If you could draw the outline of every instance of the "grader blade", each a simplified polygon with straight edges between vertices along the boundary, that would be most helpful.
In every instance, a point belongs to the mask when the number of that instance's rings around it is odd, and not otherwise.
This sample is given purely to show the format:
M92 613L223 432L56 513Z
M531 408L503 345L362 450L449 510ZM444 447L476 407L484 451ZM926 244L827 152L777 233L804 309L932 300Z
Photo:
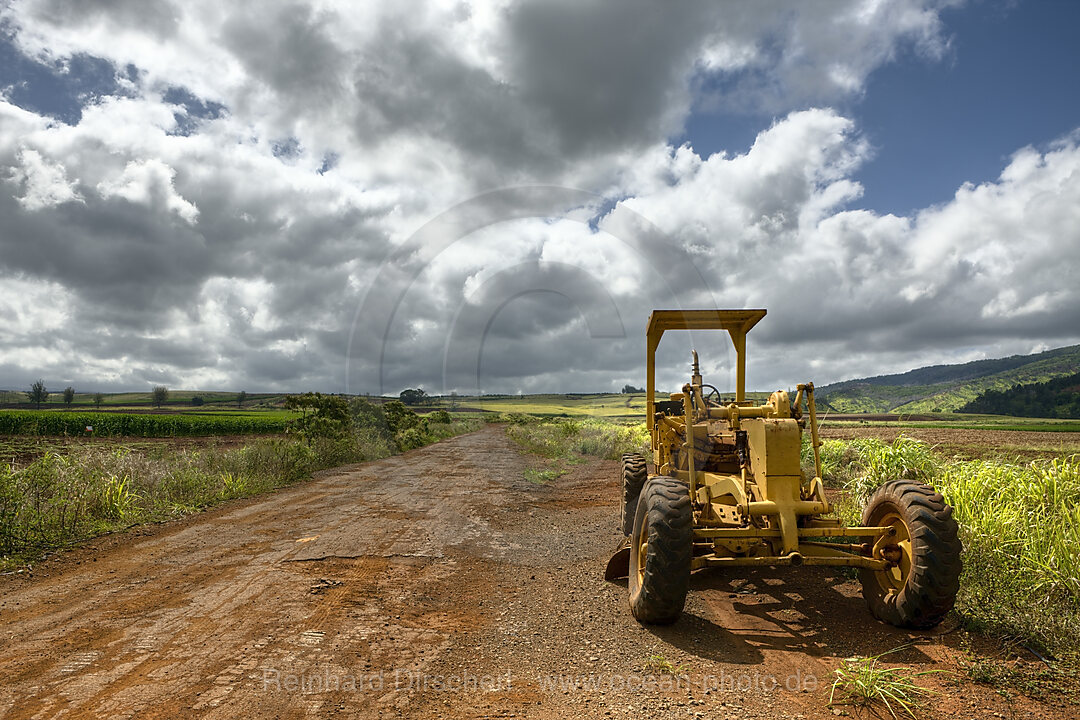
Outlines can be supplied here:
M628 577L629 573L630 555L630 538L628 537L621 543L616 551L609 560L606 567L604 577L606 581L611 581L621 578Z

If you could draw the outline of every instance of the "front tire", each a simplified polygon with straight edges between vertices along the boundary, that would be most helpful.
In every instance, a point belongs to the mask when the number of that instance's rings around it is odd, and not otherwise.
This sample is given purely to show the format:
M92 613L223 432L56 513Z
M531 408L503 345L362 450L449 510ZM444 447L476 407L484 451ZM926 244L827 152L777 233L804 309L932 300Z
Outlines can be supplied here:
M631 535L639 497L647 477L646 460L638 453L627 453L622 456L622 479L623 500L621 514L621 527L625 536Z
M918 629L926 629L938 625L953 607L959 587L962 545L958 535L958 526L952 515L952 507L946 504L941 494L926 485L906 480L896 480L884 484L871 496L863 513L863 526L891 525L896 528L896 536L884 551L897 561L895 566L883 571L865 569L860 571L864 597L872 614L878 619L898 627Z
M649 479L639 497L631 536L629 577L630 605L634 617L641 622L653 624L671 624L681 615L689 588L693 542L692 537L692 513L688 485L672 478L660 476Z

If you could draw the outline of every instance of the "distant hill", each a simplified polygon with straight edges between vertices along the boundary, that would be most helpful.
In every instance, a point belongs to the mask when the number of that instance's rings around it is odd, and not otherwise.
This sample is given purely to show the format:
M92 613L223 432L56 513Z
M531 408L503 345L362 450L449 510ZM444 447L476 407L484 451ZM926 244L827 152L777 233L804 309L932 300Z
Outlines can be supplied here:
M961 364L929 366L898 374L879 376L840 382L818 388L815 395L824 408L840 413L937 412L956 411L987 391L1006 391L1017 385L1044 383L1052 379L1080 372L1080 344L1029 355L1019 355L998 359L979 360Z

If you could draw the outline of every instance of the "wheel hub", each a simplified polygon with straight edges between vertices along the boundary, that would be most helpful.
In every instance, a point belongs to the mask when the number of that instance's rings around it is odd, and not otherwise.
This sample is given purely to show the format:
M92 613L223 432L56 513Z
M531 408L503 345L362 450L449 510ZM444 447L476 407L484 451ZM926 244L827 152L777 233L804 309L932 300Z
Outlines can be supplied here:
M890 526L894 528L893 541L881 548L881 558L889 563L890 567L876 573L877 579L883 590L890 593L896 593L903 589L906 583L912 567L912 555L910 531L900 514L896 512L889 512L883 516L877 524L881 526Z

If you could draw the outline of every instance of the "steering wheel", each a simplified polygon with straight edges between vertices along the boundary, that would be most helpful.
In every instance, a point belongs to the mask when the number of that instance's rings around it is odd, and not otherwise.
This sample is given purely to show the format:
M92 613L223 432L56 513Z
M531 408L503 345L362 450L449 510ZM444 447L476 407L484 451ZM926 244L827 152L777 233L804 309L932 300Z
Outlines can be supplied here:
M710 402L709 398L715 394L716 398L715 405L722 405L722 400L720 391L715 386L708 384L702 384L702 388L709 388L709 391L703 395L703 399L708 406Z

